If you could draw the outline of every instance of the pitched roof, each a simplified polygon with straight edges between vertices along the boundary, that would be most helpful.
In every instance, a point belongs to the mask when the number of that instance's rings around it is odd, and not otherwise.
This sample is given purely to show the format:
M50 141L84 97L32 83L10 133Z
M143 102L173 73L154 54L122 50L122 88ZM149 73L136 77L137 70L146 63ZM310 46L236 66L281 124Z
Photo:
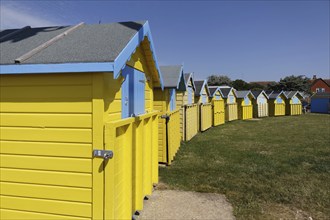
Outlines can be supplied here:
M275 91L267 90L264 92L268 95L266 96L269 96Z
M269 99L275 99L282 94L286 97L284 93L283 92L283 91L278 92L280 91L274 91L269 95Z
M179 84L183 73L183 70L182 65L173 65L171 66L160 66L160 69L163 77L164 87L166 87L179 88Z
M183 76L184 74L184 78L186 87L188 87L188 83L190 79L192 81L192 85L195 91L195 86L193 78L193 73L184 73Z
M195 80L194 82L196 90L195 89L196 93L195 91L195 96L197 96L201 95L202 88L205 86L207 87L207 92L210 93L208 88L207 81L205 80Z
M251 91L255 98L257 98L262 92L268 100L268 98L269 98L267 94L264 90L260 90L256 91Z
M142 42L144 48L149 47L151 53L146 55L155 61L147 63L151 66L151 70L162 81L155 53L148 21L131 21L129 22L123 22L107 24L95 24L89 25L81 23L75 26L66 26L46 27L3 30L0 34L1 56L0 62L2 70L2 74L21 73L70 72L114 72L114 76L118 77L121 70L134 52L137 46ZM84 68L78 69L77 64L86 64ZM18 59L23 57L25 59ZM45 64L48 65L46 69Z
M222 92L224 98L228 98L228 96L231 90L233 90L233 87L224 86L226 87L223 86L221 86L219 87L221 92Z
M326 85L330 87L330 79L325 79L320 78L312 80L312 82L311 86L312 86L319 81L323 81Z
M219 86L208 86L210 92L210 96L213 97L218 90L223 98L223 96L222 91L221 91Z
M238 91L234 92L236 93L237 98L241 98L242 99L249 95L250 95L254 98L255 98L251 91L249 90L241 90L243 91Z
M132 38L147 21L139 21L137 22L125 22L106 24L101 24L83 25L68 34L23 62L27 64L67 63L88 62L105 62L114 61ZM50 40L54 37L68 30L71 26L58 26L56 27L29 28L1 41L1 64L14 64L16 59L40 45ZM6 30L5 33L11 33L17 30Z
M303 94L298 91L284 91L284 93L287 99L290 99L295 96L299 96L300 98L304 98Z

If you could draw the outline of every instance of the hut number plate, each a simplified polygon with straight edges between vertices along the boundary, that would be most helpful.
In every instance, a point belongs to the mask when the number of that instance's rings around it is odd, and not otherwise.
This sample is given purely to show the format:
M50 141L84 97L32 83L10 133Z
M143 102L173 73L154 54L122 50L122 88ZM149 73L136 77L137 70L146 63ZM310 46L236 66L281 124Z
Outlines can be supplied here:
M104 158L102 159L107 160L113 158L113 151L109 150L93 150L93 157Z

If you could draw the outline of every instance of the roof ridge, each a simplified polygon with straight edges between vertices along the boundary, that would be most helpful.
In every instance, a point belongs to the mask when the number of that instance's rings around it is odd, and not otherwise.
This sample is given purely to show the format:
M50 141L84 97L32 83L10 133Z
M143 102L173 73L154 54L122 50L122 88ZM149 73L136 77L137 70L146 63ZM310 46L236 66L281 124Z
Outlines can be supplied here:
M42 50L48 47L61 39L67 35L71 32L83 26L84 24L84 22L82 22L74 26L60 34L45 42L21 56L15 59L15 63L21 63L26 60L30 58L34 55L38 53Z

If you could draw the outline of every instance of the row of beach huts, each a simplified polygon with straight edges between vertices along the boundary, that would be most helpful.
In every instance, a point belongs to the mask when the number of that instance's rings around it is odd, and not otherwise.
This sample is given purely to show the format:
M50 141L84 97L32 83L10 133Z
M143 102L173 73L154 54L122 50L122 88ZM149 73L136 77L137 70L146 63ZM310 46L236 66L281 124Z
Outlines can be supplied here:
M64 26L37 28L26 27L19 29L2 30L0 34L1 57L0 64L0 219L64 219L68 220L105 219L131 219L136 211L142 210L144 198L152 193L154 185L158 183L158 163L171 164L180 146L181 141L188 141L200 131L238 119L244 120L259 117L301 114L300 92L237 91L233 88L225 86L208 86L206 80L196 80L192 73L185 73L182 65L172 66L159 66L148 21L91 25L81 23L74 26Z

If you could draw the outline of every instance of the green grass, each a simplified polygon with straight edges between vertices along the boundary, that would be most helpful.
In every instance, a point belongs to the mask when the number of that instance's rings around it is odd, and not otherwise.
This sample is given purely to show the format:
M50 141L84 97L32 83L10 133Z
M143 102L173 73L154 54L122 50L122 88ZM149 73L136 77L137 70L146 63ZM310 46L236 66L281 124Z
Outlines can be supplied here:
M314 219L330 219L330 115L307 114L302 116L271 117L256 121L234 121L211 129L194 137L190 142L182 144L173 164L169 167L160 168L160 180L171 188L191 191L220 193L225 194L229 202L233 205L235 216L239 219L277 219L282 218L289 219L297 217L307 218L310 216Z

